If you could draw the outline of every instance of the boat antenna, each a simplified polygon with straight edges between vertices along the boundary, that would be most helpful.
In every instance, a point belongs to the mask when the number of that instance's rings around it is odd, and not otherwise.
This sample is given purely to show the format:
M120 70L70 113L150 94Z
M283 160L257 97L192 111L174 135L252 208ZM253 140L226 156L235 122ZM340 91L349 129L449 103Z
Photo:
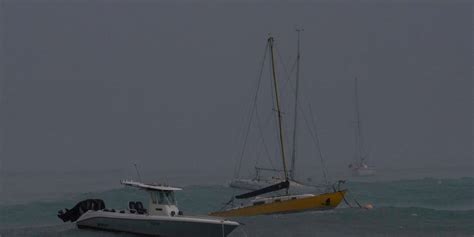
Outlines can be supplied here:
M276 110L278 119L279 131L279 138L280 142L281 154L285 179L288 183L288 176L285 158L285 154L283 137L282 120L278 90L278 86L276 76L274 58L274 39L271 35L268 39L268 41L270 48L271 59L272 73L274 84L275 95L276 105ZM287 187L287 191L288 193L288 189Z
M142 181L138 168L136 163L134 163L134 166L138 177L140 182L142 182Z
M297 130L298 108L298 98L299 84L300 64L300 60L301 56L300 51L300 33L305 30L296 26L297 37L298 41L297 42L297 47L296 68L296 77L295 84L296 82L295 95L294 116L293 132L292 149L291 165L290 170L290 178L291 180L295 180L295 174L296 166L295 168L296 154Z

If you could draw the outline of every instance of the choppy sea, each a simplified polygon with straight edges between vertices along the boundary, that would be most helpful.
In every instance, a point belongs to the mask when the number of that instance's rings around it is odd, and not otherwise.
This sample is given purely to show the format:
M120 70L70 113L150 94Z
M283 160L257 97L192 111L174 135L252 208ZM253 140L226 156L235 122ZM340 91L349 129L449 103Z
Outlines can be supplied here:
M230 237L259 236L299 236L303 237L316 236L447 236L474 236L474 177L458 177L456 178L427 178L375 181L354 180L346 182L345 186L349 189L348 200L356 199L361 204L371 203L375 209L367 210L349 207L343 203L336 209L329 211L319 211L281 215L263 216L235 219L244 225L235 230ZM76 229L74 224L63 222L55 216L59 209L73 207L78 201L88 198L102 198L108 208L124 209L129 200L138 200L145 201L145 195L139 190L117 186L103 190L87 189L88 185L83 185L81 193L67 192L60 192L56 195L45 198L34 189L41 189L41 185L32 187L22 185L17 190L27 190L21 195L29 197L22 199L4 199L0 205L0 233L1 237L20 236L111 236L137 236L128 234ZM222 184L197 185L184 185L184 191L177 193L178 204L185 214L204 214L220 208L235 191ZM58 186L58 190L64 187Z

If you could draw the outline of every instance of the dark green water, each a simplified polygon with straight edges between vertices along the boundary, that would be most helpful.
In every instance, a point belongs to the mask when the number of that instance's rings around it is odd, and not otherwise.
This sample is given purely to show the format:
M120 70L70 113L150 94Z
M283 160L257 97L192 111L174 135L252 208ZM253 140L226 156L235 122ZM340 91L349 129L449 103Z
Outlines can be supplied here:
M236 219L244 225L232 233L231 237L246 236L474 236L474 178L440 179L425 178L426 179L376 182L350 182L345 185L350 189L349 199L355 198L361 203L372 203L375 208L371 210L365 210L354 208L350 208L343 204L337 209L329 211L300 213L283 215L263 216ZM55 215L58 209L73 206L76 202L86 198L102 198L108 207L117 209L124 208L128 200L140 200L145 201L145 196L141 191L127 188L119 188L108 191L85 193L47 201L34 201L18 204L0 204L0 233L4 236L133 236L133 235L81 230L76 229L73 224L63 224ZM186 186L184 191L177 193L179 207L187 214L203 214L220 208L235 191L224 186L213 185L211 186Z

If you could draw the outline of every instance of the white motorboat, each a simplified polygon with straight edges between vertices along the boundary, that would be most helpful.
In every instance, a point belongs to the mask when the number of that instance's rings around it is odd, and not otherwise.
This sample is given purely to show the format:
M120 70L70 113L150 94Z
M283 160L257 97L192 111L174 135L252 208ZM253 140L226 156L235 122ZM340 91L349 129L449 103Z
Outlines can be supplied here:
M148 209L143 208L142 202L129 202L129 208L125 210L106 209L103 201L99 199L91 199L85 200L79 203L71 210L59 211L58 217L65 221L76 222L77 228L87 228L149 235L153 236L174 237L184 237L188 236L197 237L221 237L226 236L239 226L238 222L207 216L186 216L178 208L174 196L174 192L183 189L164 185L146 184L139 182L125 180L120 182L124 185L142 189L150 194Z

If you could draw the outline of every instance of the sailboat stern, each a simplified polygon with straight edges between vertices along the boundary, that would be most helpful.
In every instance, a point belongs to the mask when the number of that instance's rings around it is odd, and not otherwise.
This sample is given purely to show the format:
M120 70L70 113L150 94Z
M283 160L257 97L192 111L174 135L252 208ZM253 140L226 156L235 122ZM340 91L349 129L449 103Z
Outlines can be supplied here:
M344 198L345 194L348 190L343 190L339 191L317 195L309 194L281 196L266 198L255 199L251 204L220 211L210 213L211 216L228 217L238 217L273 214L311 211L320 210L326 210L336 208Z

